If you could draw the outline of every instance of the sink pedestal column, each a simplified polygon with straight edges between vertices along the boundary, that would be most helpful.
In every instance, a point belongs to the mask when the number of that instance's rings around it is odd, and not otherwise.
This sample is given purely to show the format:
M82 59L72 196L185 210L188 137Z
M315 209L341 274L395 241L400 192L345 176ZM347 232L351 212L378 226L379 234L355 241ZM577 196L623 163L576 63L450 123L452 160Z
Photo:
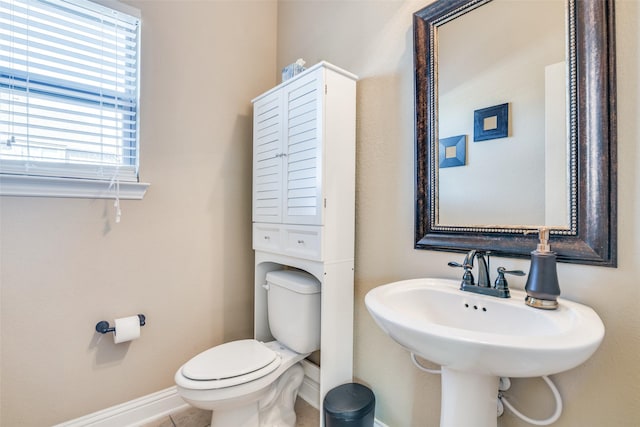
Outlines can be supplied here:
M499 382L499 377L457 371L442 367L441 371L442 391L440 427L458 427L463 426L486 427L497 427L497 398Z

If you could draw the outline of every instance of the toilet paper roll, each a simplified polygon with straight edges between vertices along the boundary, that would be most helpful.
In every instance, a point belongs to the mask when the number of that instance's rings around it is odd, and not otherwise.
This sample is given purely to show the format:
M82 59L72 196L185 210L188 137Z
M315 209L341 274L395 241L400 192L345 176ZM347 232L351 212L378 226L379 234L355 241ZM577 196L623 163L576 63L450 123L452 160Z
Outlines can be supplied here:
M114 343L118 343L127 342L139 338L140 334L140 320L137 315L123 318L115 319Z

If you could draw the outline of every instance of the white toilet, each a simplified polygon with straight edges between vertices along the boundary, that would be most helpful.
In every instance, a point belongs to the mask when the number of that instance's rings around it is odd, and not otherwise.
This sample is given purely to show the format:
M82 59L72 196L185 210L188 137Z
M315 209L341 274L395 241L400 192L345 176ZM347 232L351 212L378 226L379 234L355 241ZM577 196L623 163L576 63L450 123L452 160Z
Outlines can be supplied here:
M251 339L229 342L204 351L187 362L176 372L175 377L178 392L185 401L198 408L213 410L211 427L295 427L294 403L304 375L300 361L320 348L320 282L308 273L291 270L279 270L267 273L266 280L268 319L272 335L277 341L264 343Z

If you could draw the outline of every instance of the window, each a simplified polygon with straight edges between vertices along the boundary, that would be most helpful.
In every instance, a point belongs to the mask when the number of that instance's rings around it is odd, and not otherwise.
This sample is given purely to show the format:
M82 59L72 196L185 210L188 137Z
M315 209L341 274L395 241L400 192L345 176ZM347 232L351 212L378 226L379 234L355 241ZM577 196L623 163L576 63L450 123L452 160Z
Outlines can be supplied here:
M133 189L133 193L142 192L138 197L123 195L124 198L141 198L148 184L138 184L138 103L140 19L138 11L125 5L117 4L119 11L84 0L0 0L0 181L0 194L94 197L114 197L114 189Z

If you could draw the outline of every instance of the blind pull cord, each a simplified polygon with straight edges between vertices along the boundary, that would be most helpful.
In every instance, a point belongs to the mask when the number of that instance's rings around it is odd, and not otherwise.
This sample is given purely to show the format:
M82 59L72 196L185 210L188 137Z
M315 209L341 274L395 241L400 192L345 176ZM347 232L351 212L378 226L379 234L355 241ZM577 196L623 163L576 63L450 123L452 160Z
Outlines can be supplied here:
M119 169L117 166L114 174L110 182L108 189L111 190L115 185L115 199L114 203L115 213L115 223L120 223L121 215L122 213L120 205L120 186L118 174L119 173Z
M120 223L121 215L122 214L120 206L119 191L120 189L119 180L120 179L116 180L116 198L114 204L116 214L115 221L116 223Z

